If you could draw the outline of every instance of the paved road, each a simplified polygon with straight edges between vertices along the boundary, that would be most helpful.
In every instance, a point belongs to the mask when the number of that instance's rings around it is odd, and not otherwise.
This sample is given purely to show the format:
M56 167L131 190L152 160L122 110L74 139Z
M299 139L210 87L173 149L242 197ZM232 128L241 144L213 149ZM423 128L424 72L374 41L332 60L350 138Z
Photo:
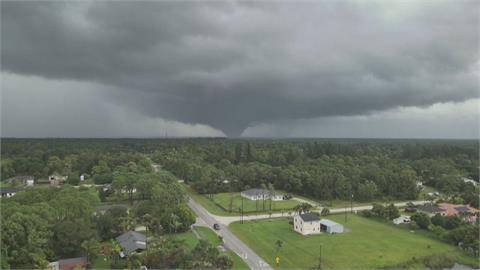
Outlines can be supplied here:
M259 214L245 215L243 220L253 220L273 218L289 217L288 213L272 213L272 215L264 214ZM220 223L226 226L233 222L240 221L240 216L219 216L211 214L208 211L207 213L219 223ZM353 212L357 211L368 210L372 208L372 204L367 206L358 206L351 209L350 207L344 208L338 208L330 209L330 213L344 213L345 211L349 212L353 210ZM393 204L398 207L402 207L406 206L407 202L401 202ZM413 204L418 205L424 204L429 201L412 201ZM321 208L320 210L314 210L314 212L321 212ZM294 211L291 211L290 215L294 215Z
M273 269L261 258L252 250L232 233L228 228L228 224L225 223L218 219L220 217L211 214L202 206L194 201L193 199L189 199L188 206L195 212L199 219L200 219L210 227L211 227L216 223L220 224L220 230L215 232L223 237L224 243L227 248L233 251L243 259L251 269L263 269L268 270Z

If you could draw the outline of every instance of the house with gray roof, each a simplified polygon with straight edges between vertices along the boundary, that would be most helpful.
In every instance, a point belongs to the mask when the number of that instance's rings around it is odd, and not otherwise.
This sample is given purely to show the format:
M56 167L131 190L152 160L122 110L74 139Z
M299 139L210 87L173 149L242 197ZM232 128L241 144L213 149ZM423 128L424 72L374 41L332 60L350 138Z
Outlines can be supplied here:
M146 236L140 233L133 231L129 231L117 237L116 240L118 241L122 248L122 252L121 256L123 257L127 256L132 253L136 252L140 252L146 249Z
M15 195L19 192L23 191L23 189L19 188L0 188L0 193L2 198L5 197L9 198Z
M426 203L426 204L418 206L417 209L420 212L422 212L430 216L433 216L438 213L444 216L446 215L445 210L438 206L438 205L431 203Z
M298 214L294 216L294 230L302 235L317 234L321 233L320 226L320 219L318 214L310 213L304 213L302 214Z
M273 192L269 190L265 189L256 188L252 188L241 192L241 196L248 199L253 200L267 200L271 199L274 201L278 201L283 200L284 195L281 193L273 191Z

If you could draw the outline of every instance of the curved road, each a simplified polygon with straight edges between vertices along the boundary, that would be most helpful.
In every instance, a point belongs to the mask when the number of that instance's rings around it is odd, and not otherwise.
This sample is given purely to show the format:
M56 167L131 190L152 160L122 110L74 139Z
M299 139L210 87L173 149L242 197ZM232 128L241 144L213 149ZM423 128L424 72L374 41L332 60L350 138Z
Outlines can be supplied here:
M221 221L223 220L217 218L222 218L224 217L215 216L210 213L202 206L190 198L188 202L189 207L196 213L197 217L205 223L211 228L213 227L213 224L218 223L220 226L220 230L215 232L219 235L223 237L224 243L227 248L233 251L243 259L251 269L257 269L274 270L264 260L239 239L228 229L228 225Z
M228 229L228 225L233 222L240 221L241 217L239 216L220 216L214 215L209 212L201 205L189 197L188 205L196 214L199 219L212 229L214 223L218 223L220 226L220 230L215 232L219 235L222 236L226 247L233 251L245 261L251 269L274 269L269 265L259 256L238 238ZM272 218L288 217L288 213L272 213L272 215L265 214L251 215L245 215L243 219L246 220L252 220ZM340 208L330 209L330 213L343 213L343 212L368 210L372 208L371 204L366 206L360 206L351 208ZM407 202L401 202L393 204L398 207L402 207L406 206ZM426 203L428 201L412 201L413 204L417 205ZM321 209L316 211L320 213Z

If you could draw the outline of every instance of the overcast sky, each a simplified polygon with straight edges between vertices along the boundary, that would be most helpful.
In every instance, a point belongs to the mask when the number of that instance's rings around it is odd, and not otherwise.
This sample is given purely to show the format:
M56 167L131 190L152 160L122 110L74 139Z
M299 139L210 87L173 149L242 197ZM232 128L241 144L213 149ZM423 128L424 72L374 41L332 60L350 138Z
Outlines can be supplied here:
M181 2L41 1L1 2L1 135L11 137L148 137L179 136L355 137L422 138L479 138L479 82L480 68L479 45L480 1L384 1L277 1L256 2L210 1Z

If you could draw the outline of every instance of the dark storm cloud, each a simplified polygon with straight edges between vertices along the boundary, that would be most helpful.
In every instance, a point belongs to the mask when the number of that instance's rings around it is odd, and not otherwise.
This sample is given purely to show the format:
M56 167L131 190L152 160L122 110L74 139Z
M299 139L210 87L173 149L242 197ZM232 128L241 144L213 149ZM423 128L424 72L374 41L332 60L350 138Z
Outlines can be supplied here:
M117 103L132 108L150 117L158 117L189 123L202 123L222 130L229 135L238 135L246 128L256 124L284 120L361 114L403 106L427 106L438 102L461 101L478 96L479 42L479 1L375 2L355 1L291 2L102 2L2 2L2 70L18 74L37 75L52 79L70 79L100 83L119 88L118 92L110 97Z

